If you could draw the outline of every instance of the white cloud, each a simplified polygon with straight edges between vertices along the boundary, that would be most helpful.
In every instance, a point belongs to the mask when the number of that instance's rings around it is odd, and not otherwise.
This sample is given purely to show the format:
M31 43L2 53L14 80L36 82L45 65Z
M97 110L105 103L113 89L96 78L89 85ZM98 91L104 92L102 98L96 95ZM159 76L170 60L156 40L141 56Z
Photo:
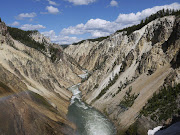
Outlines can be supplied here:
M106 36L113 33L118 30L131 25L137 24L143 19L144 19L154 13L164 8L165 9L180 9L180 4L178 3L173 3L173 4L161 6L157 6L143 10L141 12L125 14L119 14L119 15L116 20L111 22L106 20L100 19L92 19L88 20L85 24L82 24L82 23L75 26L71 26L67 28L62 29L62 30L60 33L63 35L79 35L83 34L90 33L92 37L97 37Z
M74 4L75 5L87 5L96 1L97 0L67 0L70 2Z
M114 7L115 5L117 7L118 6L118 2L114 0L113 0L110 2L110 6Z
M39 24L35 25L29 24L25 24L20 27L22 30L35 30L47 28L44 26Z
M119 14L118 18L116 19L116 23L122 23L123 25L126 24L136 24L140 22L140 20L141 20L149 16L154 13L155 13L160 10L165 9L180 9L180 4L178 3L173 3L173 4L161 6L154 6L156 7L146 9L141 11L141 12L126 14Z
M15 18L21 20L25 18L33 18L37 16L38 15L34 12L30 13L22 13L20 14Z
M45 35L45 36L49 36L53 42L61 44L70 44L82 40L82 38L77 38L79 37L73 35L76 35L91 34L91 37L95 38L98 37L107 36L122 28L127 27L134 24L138 24L142 19L144 19L150 15L164 8L165 9L169 8L170 9L180 9L180 4L178 3L173 3L173 4L161 6L158 6L151 8L146 9L136 13L123 14L119 14L119 16L113 21L109 21L97 18L98 19L91 19L87 21L87 22L83 24L83 23L78 24L75 26L71 26L67 28L62 29L59 35L56 35L54 31L53 30L41 33Z
M58 6L59 5L55 2L50 0L46 0L48 1L50 5Z
M81 40L83 40L76 37L72 36L74 37L60 35L56 35L54 31L55 30L49 30L51 31L42 32L42 34L48 37L50 37L51 41L55 43L62 44L60 45L65 44L71 44L75 42L77 42Z
M59 12L58 8L56 8L52 6L48 6L47 5L46 10L48 10L48 13L53 14L58 14Z
M106 36L110 34L109 33L115 32L116 29L113 28L117 28L116 23L115 23L101 19L91 19L85 24L79 24L73 27L72 26L67 28L64 28L61 32L62 35L77 35L82 34L89 33L94 37Z
M97 31L92 31L91 33L92 37L96 38L99 37L104 37L109 35L109 33L107 32L103 32L96 30Z
M19 26L20 24L20 23L16 21L11 24L9 25L12 26Z

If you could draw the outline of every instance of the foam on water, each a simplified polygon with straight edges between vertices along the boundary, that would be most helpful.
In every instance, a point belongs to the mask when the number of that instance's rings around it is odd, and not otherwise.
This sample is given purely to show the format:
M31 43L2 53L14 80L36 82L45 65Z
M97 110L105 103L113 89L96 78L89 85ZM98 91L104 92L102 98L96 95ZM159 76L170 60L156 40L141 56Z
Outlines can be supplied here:
M76 107L77 106L84 109L88 109L88 106L87 106L82 102L78 103L76 103Z
M86 119L86 123L85 127L88 135L113 135L113 131L112 128L113 128L110 122L98 112L94 111L89 111L87 117L84 119Z
M81 101L81 92L78 87L79 87L80 84L70 87L69 89L73 94L73 95L71 99L71 104L69 107L68 114L68 118L73 122L76 124L78 130L77 131L77 135L115 135L116 133L116 131L112 123L104 116L98 111L86 104Z
M75 99L78 99L80 102L81 98L81 92L78 87L79 87L80 83L76 85L74 85L71 87L67 89L72 92L73 95L71 99L71 103L72 105L75 101Z

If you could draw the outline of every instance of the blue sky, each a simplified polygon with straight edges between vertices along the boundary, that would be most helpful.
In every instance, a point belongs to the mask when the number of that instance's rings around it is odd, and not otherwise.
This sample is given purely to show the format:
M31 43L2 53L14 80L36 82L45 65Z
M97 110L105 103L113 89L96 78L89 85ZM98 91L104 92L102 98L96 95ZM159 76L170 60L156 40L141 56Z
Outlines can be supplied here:
M101 36L106 36L114 32L119 29L138 23L143 19L153 13L163 8L169 8L180 9L180 0L2 0L0 7L0 16L4 22L5 21L7 25L14 27L20 28L24 30L32 30L36 29L45 35L50 37L52 41L61 44L69 44L83 39L100 37Z

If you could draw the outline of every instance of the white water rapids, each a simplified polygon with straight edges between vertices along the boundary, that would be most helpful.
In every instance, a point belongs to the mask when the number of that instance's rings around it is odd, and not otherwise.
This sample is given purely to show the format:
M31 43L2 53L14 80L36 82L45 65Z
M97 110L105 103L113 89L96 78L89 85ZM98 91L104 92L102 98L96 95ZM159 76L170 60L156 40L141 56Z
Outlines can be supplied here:
M112 123L102 114L98 111L91 107L85 103L81 101L81 92L78 87L79 87L80 84L78 84L69 88L69 89L73 94L72 98L71 99L71 104L69 107L68 112L68 116L69 120L75 123L77 127L77 135L116 135L116 131Z

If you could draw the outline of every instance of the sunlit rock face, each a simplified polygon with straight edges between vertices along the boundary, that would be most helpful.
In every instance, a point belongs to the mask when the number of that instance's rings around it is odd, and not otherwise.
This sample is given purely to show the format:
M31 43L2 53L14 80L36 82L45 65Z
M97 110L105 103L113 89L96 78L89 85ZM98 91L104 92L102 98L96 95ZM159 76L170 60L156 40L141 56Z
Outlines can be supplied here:
M66 88L80 82L81 78L77 75L82 73L80 66L76 64L74 60L69 56L64 53L61 47L54 46L47 38L42 35L37 34L28 36L32 36L32 39L45 45L45 52L30 47L12 38L9 33L5 23L0 21L0 89L0 102L1 106L0 119L0 134L37 134L41 135L58 134L58 135L65 134L74 134L75 130L75 126L67 120L66 116L68 111L68 107L70 103L70 99L72 95ZM51 48L56 48L56 53L49 53ZM52 61L52 55L54 55L54 59Z
M51 41L49 37L46 37L38 32L36 32L36 31L29 36L37 42L42 43L51 44Z
M110 37L99 42L85 41L75 46L71 45L64 50L60 47L54 44L50 43L49 39L38 33L28 35L34 41L44 45L44 50L39 50L24 44L12 38L9 33L5 23L0 22L0 100L1 104L0 109L0 124L0 134L26 134L74 134L76 127L72 123L67 120L68 108L71 102L71 107L75 106L77 110L87 116L83 119L91 122L84 125L84 133L91 134L113 134L112 129L108 130L111 124L105 125L107 119L98 112L82 102L75 101L77 95L82 91L82 100L93 106L107 116L115 125L119 131L126 129L137 120L146 133L148 129L152 129L158 125L163 123L151 121L149 117L140 117L139 113L143 107L151 97L163 87L173 85L180 82L179 56L180 48L180 18L173 16L167 16L153 21L138 30L133 32L129 36L126 31L112 34ZM81 82L80 91L72 91L66 90L70 87ZM96 119L94 115L98 117L96 127L92 126ZM88 71L88 75L83 73ZM6 120L5 124L1 124Z
M149 23L139 30L135 31L129 35L124 32L116 33L107 38L102 41L85 41L77 45L71 45L65 49L65 52L74 58L83 68L88 70L91 74L86 81L84 81L80 87L80 90L82 90L83 98L86 102L90 104L108 116L116 125L120 129L126 129L137 120L140 111L147 102L153 95L156 92L163 86L173 85L180 82L180 72L178 58L180 50L180 37L179 35L180 21L179 17L171 16L160 18ZM124 98L129 90L131 98L134 94L136 97L130 107L124 108L119 104ZM151 126L146 126L146 131L150 128L153 129L157 124L152 122ZM111 79L111 85L108 85Z

